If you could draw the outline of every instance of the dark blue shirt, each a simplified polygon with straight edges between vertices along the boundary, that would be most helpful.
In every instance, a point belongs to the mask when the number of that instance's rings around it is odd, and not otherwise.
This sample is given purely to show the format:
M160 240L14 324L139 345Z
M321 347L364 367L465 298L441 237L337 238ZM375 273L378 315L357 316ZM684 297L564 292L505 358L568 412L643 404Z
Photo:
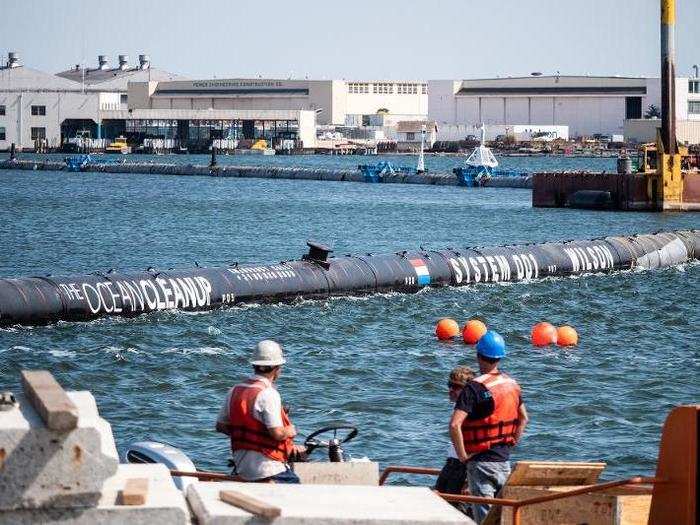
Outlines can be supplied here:
M490 392L483 384L475 381L469 381L462 390L455 404L455 408L467 412L467 420L476 420L485 418L491 415L494 410L494 402ZM512 446L502 444L500 445L495 445L488 450L477 454L471 457L469 461L500 462L508 461ZM522 396L520 402L522 405Z

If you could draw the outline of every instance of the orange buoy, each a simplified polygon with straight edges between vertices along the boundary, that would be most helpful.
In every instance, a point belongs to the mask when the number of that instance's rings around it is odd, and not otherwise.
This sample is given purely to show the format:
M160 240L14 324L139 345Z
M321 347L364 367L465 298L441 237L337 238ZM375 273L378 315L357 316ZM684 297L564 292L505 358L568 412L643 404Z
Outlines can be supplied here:
M444 318L439 320L436 326L435 332L438 339L443 340L449 340L460 334L460 329L458 323L454 320L450 318Z
M578 336L577 332L573 327L566 325L557 328L557 344L560 346L573 346L577 345L578 341Z
M545 322L540 322L533 327L531 333L531 340L533 345L538 346L545 346L557 343L557 330L552 324Z
M487 329L486 325L481 321L477 319L472 319L467 322L464 326L462 332L464 342L467 344L473 345L477 343L482 336L486 333Z

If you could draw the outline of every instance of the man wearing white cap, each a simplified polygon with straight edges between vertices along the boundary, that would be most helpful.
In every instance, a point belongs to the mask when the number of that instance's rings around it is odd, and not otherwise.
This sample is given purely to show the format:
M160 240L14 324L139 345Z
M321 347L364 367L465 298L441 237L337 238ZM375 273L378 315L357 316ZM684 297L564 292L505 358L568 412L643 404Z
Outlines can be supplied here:
M304 448L295 446L293 440L297 432L282 405L281 398L274 385L281 373L281 366L285 363L282 348L277 342L270 340L263 340L256 345L250 362L253 367L255 375L230 389L217 419L216 430L230 436L234 467L233 473L247 481L267 481L281 483L299 483L299 479L288 466L287 462L291 454L304 452Z

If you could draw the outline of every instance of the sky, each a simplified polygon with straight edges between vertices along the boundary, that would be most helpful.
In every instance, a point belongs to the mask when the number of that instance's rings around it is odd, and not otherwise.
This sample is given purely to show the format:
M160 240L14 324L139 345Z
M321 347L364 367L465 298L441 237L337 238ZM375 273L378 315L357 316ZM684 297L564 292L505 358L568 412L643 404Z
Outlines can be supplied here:
M569 74L659 76L659 0L346 0L342 1L245 0L0 0L0 52L17 51L25 65L48 72L60 72L81 62L95 68L98 54L105 54L115 66L118 54L128 54L134 64L139 54L148 53L155 67L194 78L224 78L243 77L377 80L384 79L456 79L527 75L533 72ZM677 73L688 77L693 64L700 64L700 0L677 0Z

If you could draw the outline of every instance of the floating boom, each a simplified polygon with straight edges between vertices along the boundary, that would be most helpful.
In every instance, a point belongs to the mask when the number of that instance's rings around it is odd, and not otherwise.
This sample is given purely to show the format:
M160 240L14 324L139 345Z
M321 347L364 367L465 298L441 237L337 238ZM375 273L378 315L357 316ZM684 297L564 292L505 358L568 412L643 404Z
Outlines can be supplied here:
M700 258L700 230L694 230L561 242L457 249L406 251L388 254L329 257L331 250L322 245L309 242L310 251L302 259L269 265L233 265L222 267L124 272L111 271L60 277L53 276L0 279L0 325L36 325L60 321L83 321L105 316L134 316L148 312L166 310L203 310L238 304L283 302L301 298L321 298L392 291L411 293L429 286L460 286L481 283L511 282L637 268L649 269L667 267Z

